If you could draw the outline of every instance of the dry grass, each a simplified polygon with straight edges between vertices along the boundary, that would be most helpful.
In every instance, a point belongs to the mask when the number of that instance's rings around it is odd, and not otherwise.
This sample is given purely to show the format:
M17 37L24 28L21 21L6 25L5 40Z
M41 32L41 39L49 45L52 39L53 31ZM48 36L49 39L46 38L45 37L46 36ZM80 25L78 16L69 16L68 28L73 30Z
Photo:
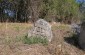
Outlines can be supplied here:
M1 42L2 42L2 39L10 39L13 40L13 39L16 39L17 37L20 37L27 34L29 28L31 28L32 24L27 24L27 23L0 23L0 39L1 39ZM6 42L7 42L7 41ZM2 44L2 43L1 43Z
M0 55L84 55L84 51L83 51L77 47L65 41L65 38L69 38L70 33L71 35L71 30L69 25L61 24L57 25L59 24L56 24L52 25L52 28L54 36L51 43L48 43L48 45L44 46L41 44L31 44L33 45L24 44L22 41L24 35L26 35L30 27L31 29L32 25L33 24L23 23L0 23ZM73 41L72 43L74 43Z
M5 36L3 35L9 36L14 35L12 36L18 35L22 35L27 32L31 25L32 24L22 23L0 23L0 36Z

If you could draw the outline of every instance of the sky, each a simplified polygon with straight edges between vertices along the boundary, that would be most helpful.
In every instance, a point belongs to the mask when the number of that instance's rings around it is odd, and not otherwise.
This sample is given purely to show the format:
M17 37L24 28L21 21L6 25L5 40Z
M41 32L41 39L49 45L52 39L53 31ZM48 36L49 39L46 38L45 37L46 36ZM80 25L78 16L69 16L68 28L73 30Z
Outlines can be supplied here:
M85 0L76 0L76 1L82 3L80 2L85 2Z

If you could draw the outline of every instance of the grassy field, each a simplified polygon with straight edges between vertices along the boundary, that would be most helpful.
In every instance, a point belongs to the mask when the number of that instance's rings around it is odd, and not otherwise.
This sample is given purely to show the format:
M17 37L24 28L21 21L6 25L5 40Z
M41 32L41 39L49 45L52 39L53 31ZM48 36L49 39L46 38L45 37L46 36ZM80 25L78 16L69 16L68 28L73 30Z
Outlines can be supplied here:
M58 23L54 24L52 24L51 22L53 34L53 38L51 42L46 45L45 46L39 43L30 45L28 44L24 44L23 42L23 38L27 35L28 31L32 26L34 24L24 23L0 23L0 55L84 55L84 51L83 51L74 45L75 44L75 40L74 39L70 39L72 35L72 34L71 30L70 25L62 24L56 24ZM30 44L32 43L27 40L30 40L31 42L31 39L27 39L27 38L25 39L26 43L30 43ZM37 40L41 41L39 39L35 38L32 39L37 41ZM64 39L69 39L71 43L68 42Z
M5 36L10 35L8 36L14 35L12 36L16 35L20 35L19 34L21 35L27 32L28 30L31 26L31 24L23 23L0 23L0 33L1 31L0 36L2 36L7 35Z
M29 28L31 28L32 24L27 24L27 23L0 23L0 39L1 39L1 42L3 39L9 39L13 41L14 39L16 39L16 38L19 39L21 37L27 34ZM2 42L1 44L3 44ZM18 37L18 38L17 37Z

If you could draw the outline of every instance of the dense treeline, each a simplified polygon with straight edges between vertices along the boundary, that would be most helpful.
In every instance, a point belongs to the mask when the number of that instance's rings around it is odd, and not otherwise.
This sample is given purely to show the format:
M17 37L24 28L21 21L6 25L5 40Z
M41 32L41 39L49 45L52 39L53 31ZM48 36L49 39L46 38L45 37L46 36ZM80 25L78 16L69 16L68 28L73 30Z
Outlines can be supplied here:
M82 12L80 12L81 9L80 8L82 3L80 4L75 1L77 0L0 0L0 21L3 22L7 22L5 21L12 22L28 22L29 21L34 22L38 19L40 18L45 19L50 22L54 21L57 22L70 23L80 21L82 18L83 17Z

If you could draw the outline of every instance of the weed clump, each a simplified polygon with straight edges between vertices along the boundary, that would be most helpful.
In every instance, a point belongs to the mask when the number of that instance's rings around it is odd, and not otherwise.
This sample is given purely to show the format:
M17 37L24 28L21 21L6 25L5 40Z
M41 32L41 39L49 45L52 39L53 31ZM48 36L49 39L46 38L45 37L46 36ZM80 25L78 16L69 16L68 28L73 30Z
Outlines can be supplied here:
M47 45L48 43L48 42L46 38L36 37L38 36L33 37L29 37L25 36L23 40L24 44L37 44L42 43L40 44Z

